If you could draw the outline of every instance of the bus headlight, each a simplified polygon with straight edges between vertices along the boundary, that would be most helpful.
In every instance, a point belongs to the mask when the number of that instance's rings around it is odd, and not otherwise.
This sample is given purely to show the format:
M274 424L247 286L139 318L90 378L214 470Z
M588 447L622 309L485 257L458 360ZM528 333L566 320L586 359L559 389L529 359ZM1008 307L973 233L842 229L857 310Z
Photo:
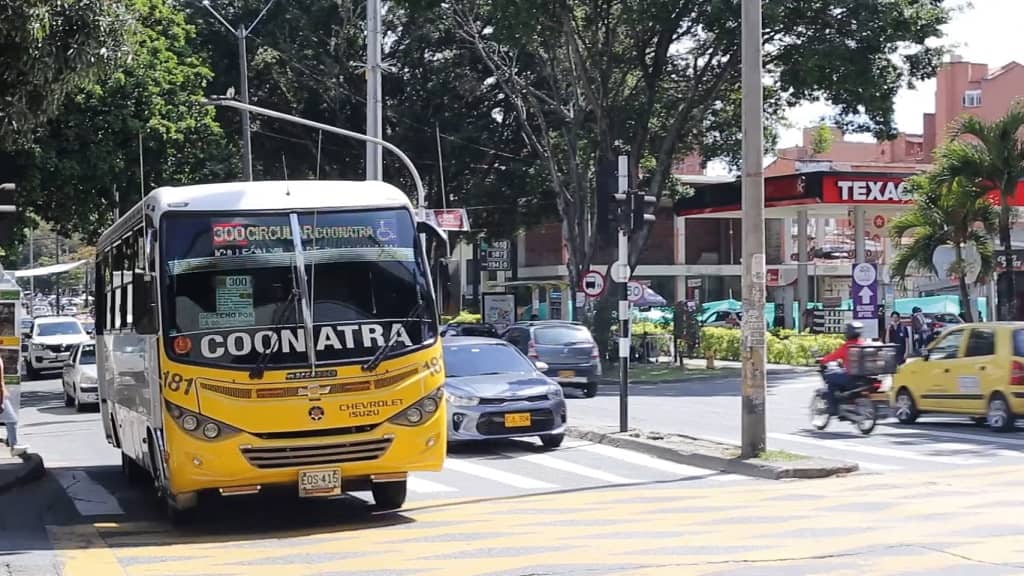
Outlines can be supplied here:
M240 430L208 417L198 414L169 402L165 402L168 415L186 432L197 439L208 440L218 440L238 434Z
M441 404L441 400L444 396L443 388L440 387L419 400L411 406L400 412L391 418L388 422L404 426L416 426L429 419L432 415L440 410Z

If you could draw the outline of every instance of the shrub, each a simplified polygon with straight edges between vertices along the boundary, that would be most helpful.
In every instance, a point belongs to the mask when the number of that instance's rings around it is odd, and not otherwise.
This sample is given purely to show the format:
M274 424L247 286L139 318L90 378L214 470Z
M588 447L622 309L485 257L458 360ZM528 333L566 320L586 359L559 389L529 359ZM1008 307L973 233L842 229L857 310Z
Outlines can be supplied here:
M782 338L766 333L767 363L803 366L813 365L815 357L824 355L833 351L844 343L841 335L816 335L789 333ZM726 360L740 360L742 337L740 330L727 328L703 328L701 332L701 355L712 351L717 359Z

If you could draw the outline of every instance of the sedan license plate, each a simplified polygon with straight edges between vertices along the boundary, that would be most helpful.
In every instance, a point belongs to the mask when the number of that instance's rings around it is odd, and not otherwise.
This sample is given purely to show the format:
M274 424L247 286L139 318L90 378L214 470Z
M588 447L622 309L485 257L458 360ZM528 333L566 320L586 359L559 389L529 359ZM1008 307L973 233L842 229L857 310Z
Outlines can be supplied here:
M559 378L574 378L575 376L575 371L569 370L565 370L561 371L558 371L557 376Z
M531 424L531 413L510 413L504 415L505 428L522 427L529 427Z
M322 497L337 496L341 494L341 471L337 468L331 469L303 470L299 472L298 479L299 497Z

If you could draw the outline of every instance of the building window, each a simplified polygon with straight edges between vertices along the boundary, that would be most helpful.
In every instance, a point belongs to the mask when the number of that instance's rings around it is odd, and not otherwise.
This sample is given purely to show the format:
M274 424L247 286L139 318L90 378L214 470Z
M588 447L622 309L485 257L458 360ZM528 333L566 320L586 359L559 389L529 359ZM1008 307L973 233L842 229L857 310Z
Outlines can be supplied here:
M963 96L963 106L967 108L980 107L982 102L982 95L981 90L967 90Z

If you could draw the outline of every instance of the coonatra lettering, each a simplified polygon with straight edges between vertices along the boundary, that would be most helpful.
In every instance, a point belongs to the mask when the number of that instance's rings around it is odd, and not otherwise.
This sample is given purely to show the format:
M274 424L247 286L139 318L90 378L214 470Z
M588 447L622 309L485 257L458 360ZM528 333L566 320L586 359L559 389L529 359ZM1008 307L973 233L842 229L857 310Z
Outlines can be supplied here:
M200 339L200 352L203 357L213 359L226 355L237 356L244 356L253 352L262 353L269 350L277 350L286 353L306 353L305 328L261 329L254 332L240 331L227 334L207 334ZM377 349L393 338L397 345L412 346L412 342L405 328L400 324L391 325L389 334L384 325L373 323L318 326L314 330L314 343L316 351L363 349Z

